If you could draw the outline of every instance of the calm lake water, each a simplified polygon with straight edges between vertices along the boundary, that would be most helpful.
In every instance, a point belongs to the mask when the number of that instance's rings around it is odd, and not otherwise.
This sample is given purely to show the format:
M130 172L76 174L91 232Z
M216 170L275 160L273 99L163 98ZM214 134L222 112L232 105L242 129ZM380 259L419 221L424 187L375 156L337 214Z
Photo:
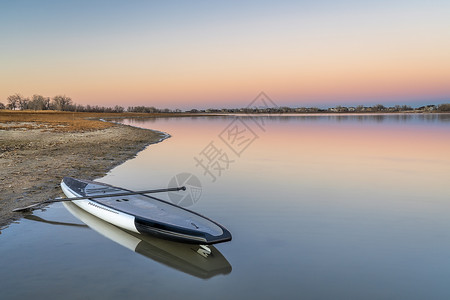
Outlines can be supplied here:
M161 198L184 205L219 222L232 232L233 241L216 245L211 256L206 259L197 254L195 247L135 236L103 222L69 205L55 204L5 229L0 236L0 293L2 299L189 299L423 299L450 299L450 115L403 115L349 116L310 116L256 117L213 117L140 119L122 121L130 125L154 129L169 133L171 138L149 147L99 180L131 189L145 189L166 187L176 182L188 185L187 194L160 194Z

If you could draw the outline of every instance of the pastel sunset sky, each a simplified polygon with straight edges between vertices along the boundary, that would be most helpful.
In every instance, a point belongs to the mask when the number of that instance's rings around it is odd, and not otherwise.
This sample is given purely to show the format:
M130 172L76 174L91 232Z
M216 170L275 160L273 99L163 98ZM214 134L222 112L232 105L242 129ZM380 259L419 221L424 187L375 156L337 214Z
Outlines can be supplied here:
M75 103L108 106L120 105L124 107L142 105L163 108L197 108L246 107L262 90L279 106L311 106L326 107L340 105L409 104L414 106L450 102L450 0L406 1L359 1L353 0L277 1L49 1L0 0L0 102L6 103L6 97L17 92L27 97L37 93L51 97L58 94L67 94Z

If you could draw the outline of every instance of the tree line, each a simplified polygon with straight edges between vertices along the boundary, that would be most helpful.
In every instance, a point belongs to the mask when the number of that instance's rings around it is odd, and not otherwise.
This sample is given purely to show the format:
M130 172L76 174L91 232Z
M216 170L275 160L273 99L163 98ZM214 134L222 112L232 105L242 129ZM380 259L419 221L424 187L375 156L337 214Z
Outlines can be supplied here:
M117 105L114 107L103 107L96 105L95 106L87 105L85 106L74 103L71 98L65 95L57 95L52 98L34 94L31 98L25 97L19 94L15 94L7 97L6 101L7 103L6 105L0 102L0 109L21 110L54 110L61 111L84 112L115 112L120 113L126 110L122 107Z
M7 105L1 104L3 109L18 110L63 110L67 109L71 106L73 106L72 99L64 95L58 95L51 98L40 95L34 94L31 98L23 96L19 94L15 94L7 97Z
M428 112L450 112L450 103L445 104L420 106L422 107L414 108L408 105L396 105L387 107L381 104L379 104L372 106L364 106L362 105L346 107L348 106L338 106L329 108L307 107L274 107L260 108L254 107L226 109L215 109L199 110L195 109L188 111L192 113L234 113L257 114L259 113L268 114L303 113L359 113L382 112L390 113L391 112L423 111Z
M426 112L450 112L450 103L435 105L429 105L413 108L408 105L398 105L387 107L381 104L370 106L365 106L361 105L355 106L340 106L324 109L313 107L273 107L259 108L255 107L239 108L228 108L218 109L212 108L204 110L193 109L184 111L177 109L172 110L167 108L163 109L159 109L154 107L140 106L131 106L126 109L122 106L106 107L95 105L96 106L86 105L86 106L75 104L70 97L63 95L57 95L52 98L39 95L34 95L30 98L17 94L7 96L7 104L0 103L0 109L21 110L52 110L77 112L116 113L128 112L143 113L180 113L184 112L193 113L240 113L253 114L264 113L268 114L273 113L279 114L288 113L359 113L382 112L403 112L407 111Z

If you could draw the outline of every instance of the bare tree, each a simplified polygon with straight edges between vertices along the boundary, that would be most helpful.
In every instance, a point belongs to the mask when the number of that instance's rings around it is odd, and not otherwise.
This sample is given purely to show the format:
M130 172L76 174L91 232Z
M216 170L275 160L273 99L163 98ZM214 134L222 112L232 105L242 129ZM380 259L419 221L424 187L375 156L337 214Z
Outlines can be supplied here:
M54 109L59 110L61 111L66 110L72 105L72 100L71 98L64 95L58 95L53 98L52 105Z
M21 97L19 100L19 109L21 110L25 110L29 108L29 106L28 108L30 100L29 98Z
M4 104L1 102L0 103L0 109L5 109L6 108Z
M116 105L113 110L113 112L120 113L124 112L124 107L117 105Z
M28 105L29 110L30 109L37 110L45 110L49 109L50 99L50 98L35 94L36 95L33 95L31 100Z
M373 106L373 109L376 111L383 111L387 108L385 106L381 104L376 104L378 105Z
M449 112L450 110L450 103L444 103L446 104L441 104L438 106L438 110L440 111Z
M7 99L8 105L7 103L7 108L13 110L15 110L20 107L20 101L24 97L17 93L16 94L8 96Z

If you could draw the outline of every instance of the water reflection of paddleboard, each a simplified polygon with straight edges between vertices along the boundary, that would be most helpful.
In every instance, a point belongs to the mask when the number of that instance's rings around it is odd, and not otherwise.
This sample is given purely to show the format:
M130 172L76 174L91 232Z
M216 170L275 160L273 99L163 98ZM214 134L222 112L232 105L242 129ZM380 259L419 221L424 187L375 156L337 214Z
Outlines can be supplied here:
M135 233L121 229L92 215L81 209L71 202L62 202L69 212L91 228L104 236L129 249L156 261L183 272L200 278L207 279L220 274L228 274L233 270L231 266L224 256L213 246L209 246L210 254L203 253L201 246L165 240L151 236Z
M169 202L147 195L137 194L125 189L98 182L67 177L61 181L61 187L66 196L70 198L79 197L86 197L87 199L73 201L77 206L101 219L124 229L137 233L144 233L167 239L188 243L208 245L231 240L231 235L229 231L219 224L199 214ZM113 196L113 195L128 194L125 196Z

